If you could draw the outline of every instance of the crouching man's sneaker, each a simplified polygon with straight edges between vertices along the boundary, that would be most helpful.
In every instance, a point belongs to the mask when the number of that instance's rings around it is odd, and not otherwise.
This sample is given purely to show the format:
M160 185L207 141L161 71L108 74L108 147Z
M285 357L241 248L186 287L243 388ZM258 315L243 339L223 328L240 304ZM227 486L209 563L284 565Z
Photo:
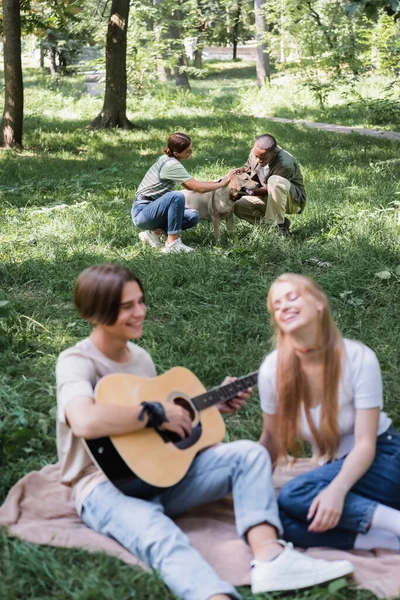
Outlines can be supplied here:
M315 559L295 550L292 544L278 540L285 548L277 557L267 562L256 560L252 561L251 580L251 588L253 593L293 590L313 586L350 574L354 570L352 565L348 560L330 561Z
M140 240L144 243L148 244L153 247L158 247L162 246L162 243L160 237L151 231L144 231L139 234L139 236Z
M290 227L291 223L289 219L286 216L282 224L278 224L278 232L284 237L289 238L291 234L290 233Z
M170 244L167 241L162 251L164 253L176 253L183 252L187 253L193 251L193 248L190 247L183 244L181 238L177 238L175 241Z

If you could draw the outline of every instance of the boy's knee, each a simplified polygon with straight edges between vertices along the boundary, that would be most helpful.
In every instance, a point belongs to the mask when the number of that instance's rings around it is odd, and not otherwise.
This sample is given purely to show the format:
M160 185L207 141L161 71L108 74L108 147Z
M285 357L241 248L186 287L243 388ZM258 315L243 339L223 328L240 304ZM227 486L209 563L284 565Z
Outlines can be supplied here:
M257 442L249 440L240 440L232 443L240 456L242 461L248 465L248 468L251 468L255 466L268 468L271 464L270 456L267 450Z

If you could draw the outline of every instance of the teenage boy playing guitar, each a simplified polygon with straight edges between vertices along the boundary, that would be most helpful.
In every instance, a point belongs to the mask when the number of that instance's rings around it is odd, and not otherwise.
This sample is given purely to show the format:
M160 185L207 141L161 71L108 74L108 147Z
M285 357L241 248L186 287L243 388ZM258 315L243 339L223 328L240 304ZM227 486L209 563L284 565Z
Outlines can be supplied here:
M240 597L233 585L220 579L211 567L190 544L188 539L172 519L196 506L215 501L232 491L237 531L249 545L254 557L252 564L252 589L254 593L293 589L318 584L349 573L353 569L348 561L326 561L313 559L295 551L291 545L277 539L282 532L272 480L271 462L267 451L257 443L245 440L214 445L196 456L185 476L177 483L150 500L125 495L111 483L94 463L83 441L108 436L122 436L152 426L164 432L173 432L182 438L189 436L192 429L192 421L187 410L172 402L160 407L159 402L149 402L136 406L114 406L95 402L95 386L104 375L122 373L150 378L156 377L155 365L148 353L129 340L141 338L146 311L143 286L133 273L119 265L106 264L90 267L80 274L75 286L75 304L80 315L93 326L92 335L60 354L57 364L57 447L62 470L62 483L72 487L78 513L87 526L117 540L120 544L160 573L167 585L177 597L187 600L220 600ZM252 389L248 389L220 408L221 412L234 413L246 402Z

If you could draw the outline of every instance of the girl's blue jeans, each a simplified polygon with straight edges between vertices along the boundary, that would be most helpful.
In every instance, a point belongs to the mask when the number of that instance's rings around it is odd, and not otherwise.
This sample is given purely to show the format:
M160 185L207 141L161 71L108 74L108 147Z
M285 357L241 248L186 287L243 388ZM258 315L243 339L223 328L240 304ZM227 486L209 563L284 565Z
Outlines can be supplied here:
M125 496L109 482L102 483L93 490L83 504L82 520L91 528L117 540L120 544L158 571L165 582L177 597L187 600L207 600L215 594L225 594L235 598L240 598L234 587L220 578L212 568L191 545L187 537L174 522L172 518L197 506L217 500L232 491L238 535L244 537L248 529L262 523L268 523L275 527L280 536L282 532L272 479L272 467L268 452L258 443L244 440L216 445L199 454L195 459L185 477L177 484L150 501Z
M196 210L185 208L185 198L183 193L173 191L165 194L156 200L148 202L139 199L135 200L132 209L132 218L135 225L142 230L162 229L169 234L180 234L183 230L191 228L198 224L199 220L199 214Z
M325 546L340 549L353 549L357 534L367 532L378 503L400 510L400 436L393 426L378 437L375 458L370 468L353 487L345 499L343 512L336 528L320 533L307 531L310 522L307 518L309 508L314 498L329 485L339 472L345 459L337 460L295 478L282 487L278 500L281 520L284 528L284 538L301 547Z

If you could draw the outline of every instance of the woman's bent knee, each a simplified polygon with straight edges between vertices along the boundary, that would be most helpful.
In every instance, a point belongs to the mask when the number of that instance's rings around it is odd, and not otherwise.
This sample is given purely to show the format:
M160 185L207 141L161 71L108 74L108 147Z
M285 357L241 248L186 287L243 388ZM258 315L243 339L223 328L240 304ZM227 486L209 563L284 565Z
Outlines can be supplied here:
M308 508L314 498L320 491L321 487L326 487L327 484L316 481L314 477L309 477L309 472L294 478L283 485L279 493L278 500L279 507L291 514L294 505Z
M290 512L290 508L296 500L296 503L298 499L307 495L308 487L307 482L301 477L295 477L295 478L285 483L282 487L279 493L278 502L279 506L286 510Z

